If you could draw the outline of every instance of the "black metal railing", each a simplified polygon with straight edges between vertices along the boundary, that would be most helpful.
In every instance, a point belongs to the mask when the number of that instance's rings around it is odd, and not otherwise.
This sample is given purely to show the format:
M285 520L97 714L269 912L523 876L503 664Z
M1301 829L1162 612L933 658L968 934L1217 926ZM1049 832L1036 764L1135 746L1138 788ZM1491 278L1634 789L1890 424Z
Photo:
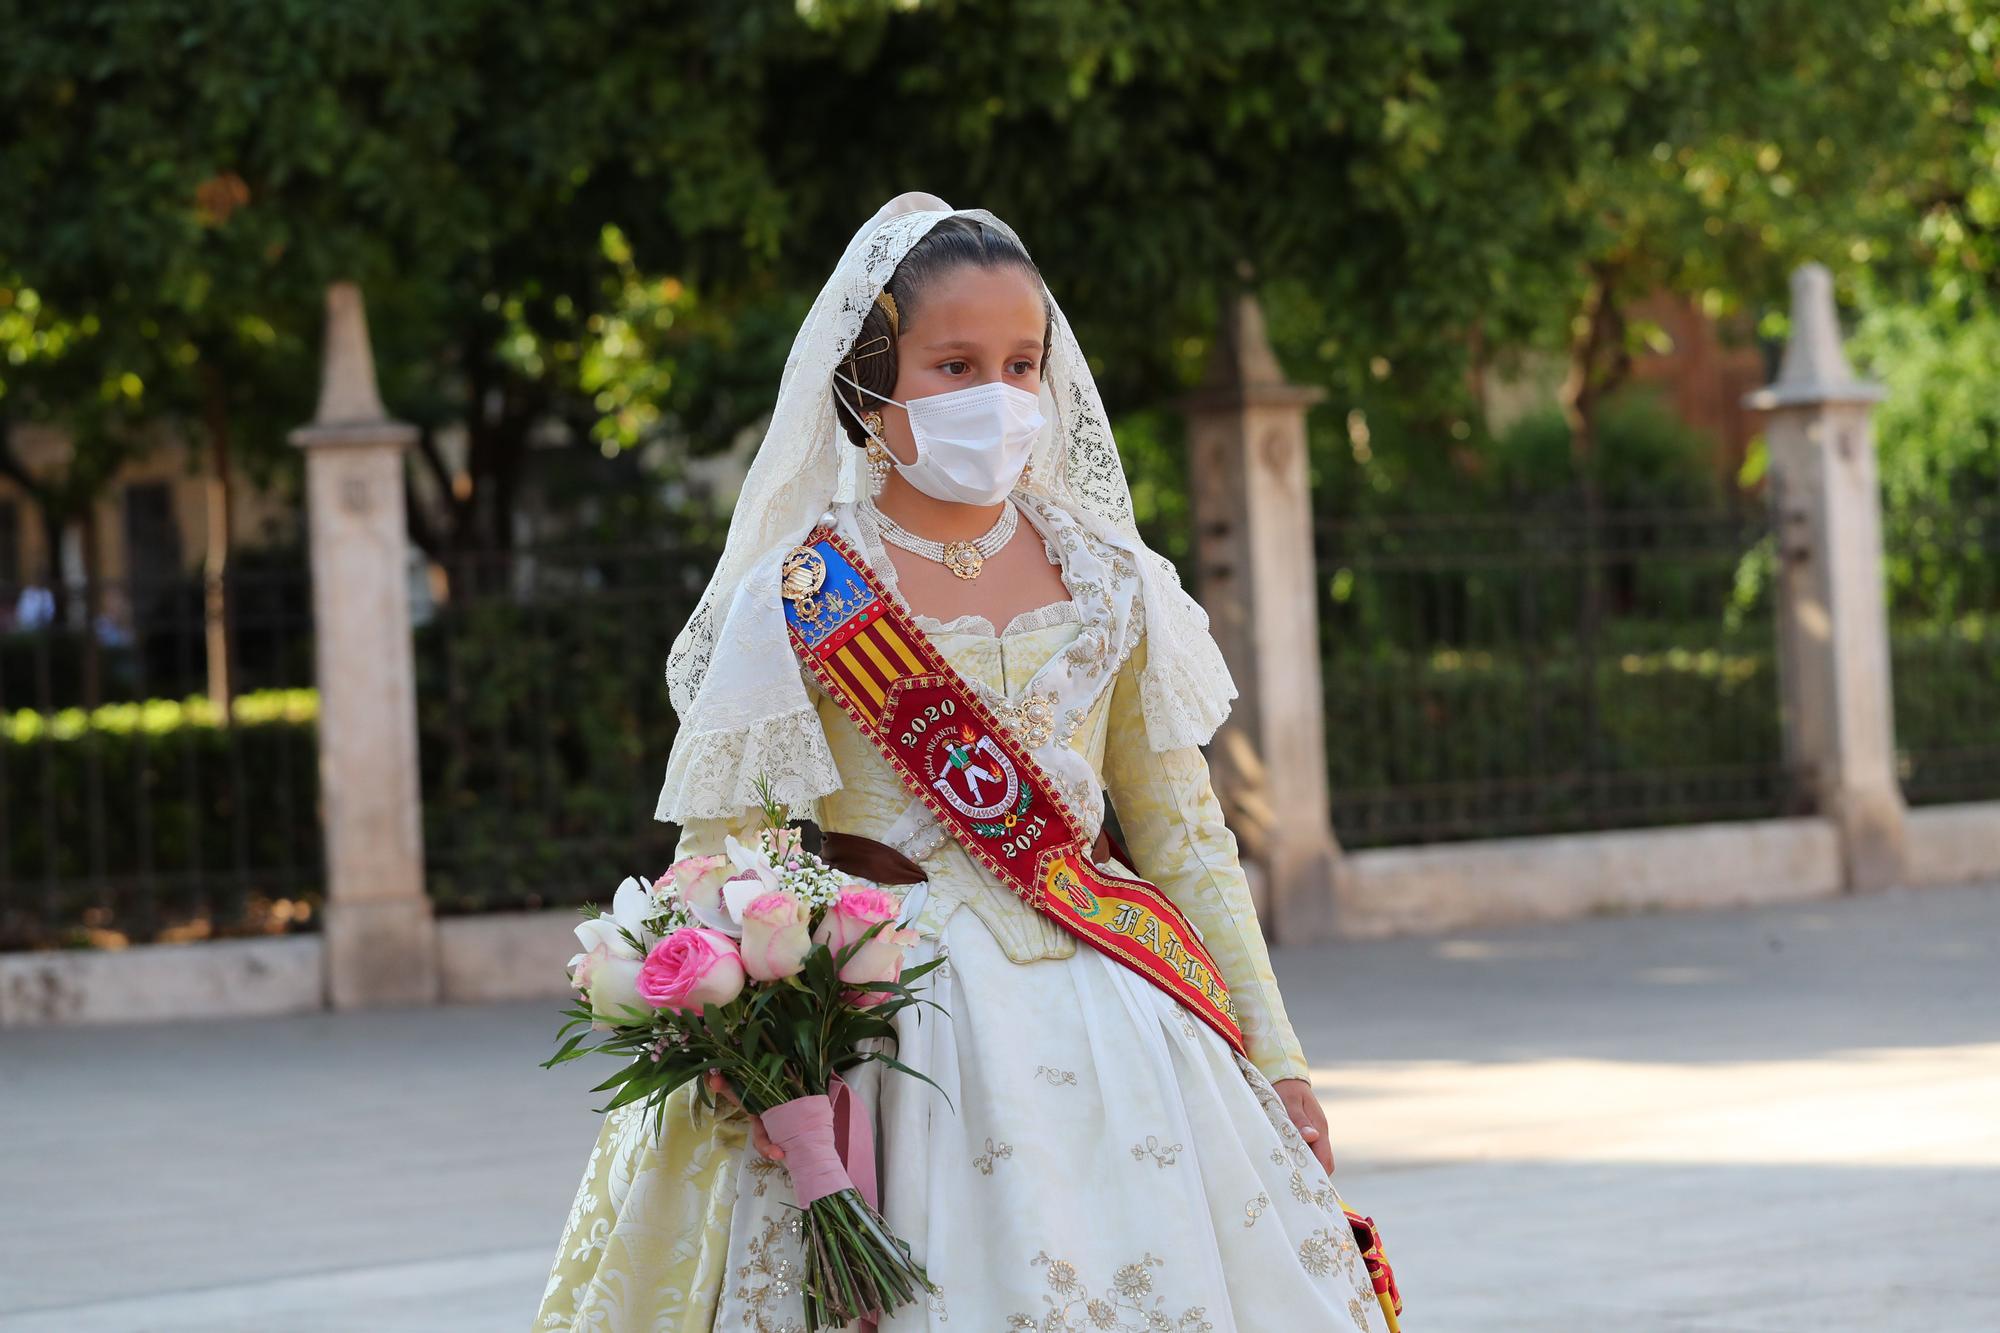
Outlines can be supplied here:
M0 590L0 949L123 944L304 929L316 923L321 881L309 584L303 567L233 570L221 581L197 575L144 575L61 588L16 585ZM230 680L210 679L213 646L229 645ZM224 688L234 697L226 709L210 697Z
M1774 531L1760 498L1702 507L1620 508L1595 514L1549 500L1511 513L1338 520L1317 532L1330 782L1335 827L1349 848L1804 812L1807 786L1784 767L1772 605ZM227 607L238 701L228 726L207 702L210 590L198 579L103 584L50 605L13 587L0 605L20 614L0 637L0 948L106 943L313 928L320 908L321 868L309 591L304 570L232 572ZM661 670L712 565L714 550L683 540L641 546L540 548L452 559L438 566L414 631L427 883L442 914L602 901L623 875L659 873L678 835L651 815L675 727ZM2000 605L1992 563L2000 516L1993 504L1888 523L1899 736L1912 800L1955 799L2000 791L2000 655L1990 651Z
M440 913L536 908L607 899L625 874L661 874L678 840L678 830L652 817L674 730L663 668L674 637L694 606L716 554L705 548L658 544L646 547L563 547L458 557L443 565L439 606L416 631L419 731L424 783L424 832L429 890Z
M2000 497L1982 496L1956 501L1893 505L1884 515L1885 582L1889 607L1891 675L1899 769L1906 799L1914 804L2000 798Z
M1801 785L1784 768L1771 596L1772 526L1762 498L1704 507L1621 508L1592 515L1575 502L1545 500L1510 513L1350 520L1322 525L1318 545L1330 781L1335 831L1351 847L1763 816L1801 809Z

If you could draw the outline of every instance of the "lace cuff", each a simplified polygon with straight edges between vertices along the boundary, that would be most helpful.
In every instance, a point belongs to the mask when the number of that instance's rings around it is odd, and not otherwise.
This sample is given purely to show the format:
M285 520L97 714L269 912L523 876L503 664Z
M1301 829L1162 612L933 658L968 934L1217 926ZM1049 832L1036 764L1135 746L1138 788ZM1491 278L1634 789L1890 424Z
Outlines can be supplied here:
M760 802L755 783L760 776L768 780L777 799L799 811L842 785L817 709L810 705L756 721L747 727L683 735L677 740L656 809L656 819L677 823L696 818L724 818Z
M1186 654L1180 654L1140 671L1140 702L1149 743L1156 752L1206 745L1229 713L1229 700L1235 695L1232 682L1226 695L1189 668Z
M1151 551L1137 552L1148 609L1146 640L1151 644L1173 644L1171 653L1149 653L1139 672L1141 709L1149 742L1157 752L1207 744L1226 717L1238 692L1220 649L1211 634L1208 613L1186 590L1172 564Z

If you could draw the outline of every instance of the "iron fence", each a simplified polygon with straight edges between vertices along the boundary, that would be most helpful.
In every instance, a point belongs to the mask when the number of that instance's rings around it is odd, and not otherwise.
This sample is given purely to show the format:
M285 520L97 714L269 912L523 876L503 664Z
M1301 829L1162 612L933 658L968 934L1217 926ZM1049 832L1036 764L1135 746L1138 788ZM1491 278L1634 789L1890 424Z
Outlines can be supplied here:
M2000 497L1979 497L1962 501L1895 505L1884 516L1885 579L1889 608L1891 675L1899 771L1906 799L1913 804L2000 798L2000 567Z
M645 547L575 546L457 557L444 564L440 603L415 635L427 874L432 899L440 913L536 908L604 900L624 875L662 873L678 840L678 830L652 817L675 727L663 674L672 639L692 611L717 553L705 548L662 543Z
M1565 497L1502 514L1356 519L1321 525L1318 538L1330 780L1335 831L1351 847L1763 816L1800 810L1804 785L1784 764L1771 589L1773 533L1767 505L1756 497L1703 507L1627 507L1596 513Z
M1762 500L1587 512L1553 501L1503 514L1347 519L1317 532L1330 778L1335 827L1348 847L1802 813L1808 785L1784 767L1772 607L1773 531ZM322 886L309 587L304 569L232 571L225 600L237 696L229 718L207 703L210 585L200 577L111 581L64 598L5 588L0 643L0 949L312 929ZM544 548L455 558L436 568L414 632L427 882L440 913L527 909L601 900L624 874L658 874L679 833L651 816L674 725L661 672L672 638L691 610L716 553L690 541L641 546ZM1888 530L1896 706L1906 785L1913 802L1991 796L2000 791L2000 658L1992 649L2000 592L1991 557L2000 538L2000 504L1892 514Z
M61 588L33 585L0 586L0 870L0 949L132 943L304 929L316 919L321 883L309 585L303 567L232 570L225 578L156 573ZM231 706L211 702L211 644L229 644Z
M101 580L91 589L7 588L0 644L0 949L121 944L316 929L324 900L309 582L304 569L231 571L222 600L203 577ZM531 908L603 899L622 875L663 870L679 832L652 819L653 800L674 730L661 669L713 561L712 551L649 546L528 550L456 557L438 566L434 602L421 598L414 638L427 881L440 913ZM210 605L227 617L236 698L228 713L209 702Z

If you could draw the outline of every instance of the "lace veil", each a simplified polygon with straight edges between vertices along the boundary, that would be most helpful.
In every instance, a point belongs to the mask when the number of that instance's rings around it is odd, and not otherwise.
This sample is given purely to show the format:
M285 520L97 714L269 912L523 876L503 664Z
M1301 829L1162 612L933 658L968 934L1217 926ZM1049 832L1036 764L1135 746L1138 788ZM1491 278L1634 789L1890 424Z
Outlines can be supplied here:
M656 814L663 820L729 816L756 802L757 776L768 777L778 798L798 809L842 784L786 633L777 572L783 557L835 503L857 501L865 484L862 454L840 429L830 395L833 370L854 340L869 308L909 249L940 221L954 215L977 219L1020 241L1014 231L985 209L952 209L936 196L914 191L890 200L856 232L807 315L788 354L772 416L736 501L724 551L695 611L673 644L665 669L672 703L681 720ZM1149 740L1159 751L1207 743L1237 693L1200 605L1183 589L1173 564L1144 546L1134 525L1129 490L1094 379L1064 313L1051 297L1052 337L1040 389L1045 427L1034 447L1024 488L1048 495L1090 529L1133 556L1146 622L1147 666L1139 684Z

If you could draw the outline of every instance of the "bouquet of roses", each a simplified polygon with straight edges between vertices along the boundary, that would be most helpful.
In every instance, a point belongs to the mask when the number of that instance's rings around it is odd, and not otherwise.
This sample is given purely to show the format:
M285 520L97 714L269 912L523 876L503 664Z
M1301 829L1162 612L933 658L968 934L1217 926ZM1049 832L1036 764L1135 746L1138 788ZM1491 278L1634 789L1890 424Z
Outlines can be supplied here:
M650 886L635 876L620 884L610 910L576 926L583 950L568 961L577 997L545 1069L594 1051L623 1057L627 1065L594 1090L616 1092L603 1111L643 1101L659 1128L667 1094L715 1068L782 1149L802 1211L808 1328L817 1329L881 1315L933 1289L927 1275L875 1209L872 1128L841 1072L872 1060L932 1082L884 1050L895 1043L894 1014L920 1002L909 984L943 960L904 968L904 954L918 935L895 924L903 905L895 893L844 877L801 846L800 833L760 781L766 823L749 841L727 838L725 853L680 860Z

